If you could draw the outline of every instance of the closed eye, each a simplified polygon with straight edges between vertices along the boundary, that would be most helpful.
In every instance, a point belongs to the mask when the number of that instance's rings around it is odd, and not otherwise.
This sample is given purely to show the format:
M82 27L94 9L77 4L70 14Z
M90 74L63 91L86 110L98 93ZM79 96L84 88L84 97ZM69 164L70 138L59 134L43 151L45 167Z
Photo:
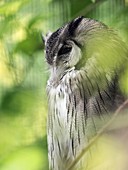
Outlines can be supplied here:
M63 45L60 49L58 53L58 55L61 55L69 53L72 49L73 48L69 45Z

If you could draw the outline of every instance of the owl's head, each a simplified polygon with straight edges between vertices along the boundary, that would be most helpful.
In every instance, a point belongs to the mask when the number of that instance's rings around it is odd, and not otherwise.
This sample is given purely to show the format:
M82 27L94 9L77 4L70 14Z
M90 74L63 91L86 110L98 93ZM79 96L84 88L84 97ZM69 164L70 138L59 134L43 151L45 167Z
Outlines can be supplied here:
M100 22L95 20L82 17L78 17L65 25L53 33L49 33L45 38L45 50L46 60L51 69L56 71L63 72L69 69L74 68L78 70L82 68L83 67L87 67L89 58L100 58L99 60L104 63L108 61L108 58L114 60L116 59L114 57L118 58L122 52L123 44L122 46L120 42L117 35L105 25L104 24Z

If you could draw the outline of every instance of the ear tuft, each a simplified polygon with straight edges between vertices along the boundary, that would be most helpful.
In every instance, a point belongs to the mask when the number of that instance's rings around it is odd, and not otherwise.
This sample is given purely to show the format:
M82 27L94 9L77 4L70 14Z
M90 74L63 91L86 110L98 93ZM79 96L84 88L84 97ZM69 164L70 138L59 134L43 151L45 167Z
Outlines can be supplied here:
M41 37L43 42L46 46L47 41L52 34L52 32L48 31L48 32L45 36L42 32Z
M69 23L69 29L68 27L69 34L73 36L74 33L76 29L79 25L83 19L85 17L81 16L71 21L70 25Z

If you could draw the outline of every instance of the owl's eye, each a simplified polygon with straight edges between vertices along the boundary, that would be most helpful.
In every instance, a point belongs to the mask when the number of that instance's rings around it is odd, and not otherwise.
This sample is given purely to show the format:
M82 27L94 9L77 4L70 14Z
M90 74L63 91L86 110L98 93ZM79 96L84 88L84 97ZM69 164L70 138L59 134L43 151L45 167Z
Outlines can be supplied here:
M72 47L68 45L63 45L60 49L58 53L58 55L61 55L69 53L71 51Z

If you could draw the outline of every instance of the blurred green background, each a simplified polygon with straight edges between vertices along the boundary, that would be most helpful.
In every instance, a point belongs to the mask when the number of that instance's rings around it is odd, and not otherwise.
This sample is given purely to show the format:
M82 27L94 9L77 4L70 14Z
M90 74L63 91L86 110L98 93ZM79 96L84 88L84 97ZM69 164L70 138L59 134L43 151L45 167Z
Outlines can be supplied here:
M67 22L76 17L81 15L99 20L118 31L118 33L127 44L128 42L128 0L0 0L0 170L48 170L47 150L46 133L47 102L45 87L48 76L48 71L43 51L44 46L41 39L41 33L46 34L49 30L53 31ZM123 88L128 95L128 69L121 82Z

